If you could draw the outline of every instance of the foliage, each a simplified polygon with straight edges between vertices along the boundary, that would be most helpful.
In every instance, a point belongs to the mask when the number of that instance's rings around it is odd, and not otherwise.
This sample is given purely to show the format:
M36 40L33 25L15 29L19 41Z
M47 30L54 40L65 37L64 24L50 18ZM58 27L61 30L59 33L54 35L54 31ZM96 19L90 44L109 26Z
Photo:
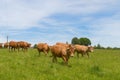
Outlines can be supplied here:
M105 47L104 47L99 44L96 44L98 45L93 47L96 49L105 49Z
M71 42L73 44L79 44L79 39L76 37L74 37Z
M86 46L91 45L91 42L89 38L83 37L78 39L77 37L74 37L71 42L73 44L75 44L86 45Z
M79 39L80 45L85 45L86 46L91 45L91 43L90 39L86 38L81 38Z
M34 44L33 48L37 48L37 44Z

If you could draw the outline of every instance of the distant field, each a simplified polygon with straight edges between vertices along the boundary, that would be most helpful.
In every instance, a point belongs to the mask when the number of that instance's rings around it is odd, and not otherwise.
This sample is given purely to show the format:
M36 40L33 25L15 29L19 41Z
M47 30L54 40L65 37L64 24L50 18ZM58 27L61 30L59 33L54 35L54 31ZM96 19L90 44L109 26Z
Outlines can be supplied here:
M17 52L9 53L7 49L0 49L0 80L120 80L120 50L95 50L94 52L90 54L90 58L88 60L87 56L78 58L76 56L72 58L70 58L69 62L69 66L65 66L62 62L64 61L62 59L58 59L58 63L52 63L50 55L50 53L46 57L42 52L40 56L38 56L38 53L36 49L30 49L27 53L19 52L19 53Z

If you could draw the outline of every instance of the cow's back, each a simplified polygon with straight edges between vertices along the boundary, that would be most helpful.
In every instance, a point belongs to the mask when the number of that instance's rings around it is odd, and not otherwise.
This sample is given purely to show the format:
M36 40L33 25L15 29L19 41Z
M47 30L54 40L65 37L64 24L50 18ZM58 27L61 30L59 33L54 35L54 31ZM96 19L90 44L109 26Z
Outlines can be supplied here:
M88 47L83 45L75 45L75 50L78 52L86 52L88 49Z
M67 48L61 45L54 45L51 47L51 51L53 55L60 57L66 55L67 55L67 51L66 53Z
M10 47L17 47L17 42L13 41L10 41L9 44Z

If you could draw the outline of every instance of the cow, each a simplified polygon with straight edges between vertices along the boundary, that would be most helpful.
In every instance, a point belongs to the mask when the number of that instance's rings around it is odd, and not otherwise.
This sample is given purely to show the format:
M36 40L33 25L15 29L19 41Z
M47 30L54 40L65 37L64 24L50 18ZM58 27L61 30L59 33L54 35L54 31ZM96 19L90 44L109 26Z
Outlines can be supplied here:
M28 43L27 41L27 47L30 48L31 47L31 43Z
M80 53L83 57L85 55L86 53L89 59L89 52L93 52L93 49L95 49L91 46L78 45L74 45L75 49L76 53L77 51L77 56L78 58Z
M32 45L30 43L23 41L19 41L18 43L17 41L18 47L18 52L21 47L22 51L24 51L24 52L28 50L28 48Z
M43 53L44 51L45 55L47 55L49 51L49 47L47 43L38 43L37 45L37 49L39 53L39 56L42 51Z
M53 56L52 61L55 62L56 61L57 63L57 57L62 58L64 60L65 64L68 64L68 58L69 60L70 56L74 56L74 47L72 45L68 45L68 47L61 45L53 45L51 48L52 58Z
M15 52L15 49L19 48L18 47L18 45L16 41L10 41L9 44L9 52L14 50Z
M4 44L4 48L8 48L9 47L9 43L7 42L5 43Z

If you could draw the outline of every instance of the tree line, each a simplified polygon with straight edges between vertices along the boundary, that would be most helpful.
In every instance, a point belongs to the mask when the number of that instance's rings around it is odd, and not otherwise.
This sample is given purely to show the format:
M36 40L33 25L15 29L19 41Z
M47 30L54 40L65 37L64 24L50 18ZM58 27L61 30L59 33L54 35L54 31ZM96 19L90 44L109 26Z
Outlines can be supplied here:
M91 45L91 42L89 38L83 37L80 38L74 37L71 42L71 44L75 44L74 45L76 44L88 46Z
M89 46L92 44L90 39L86 37L76 38L78 37L73 37L71 41L71 44L75 45L76 44L82 45ZM111 47L107 46L109 47L104 47L99 44L93 46L95 47L93 48L98 49L120 49L120 48L116 47ZM36 48L37 46L37 44L36 44L32 47ZM68 43L67 41L66 43Z

